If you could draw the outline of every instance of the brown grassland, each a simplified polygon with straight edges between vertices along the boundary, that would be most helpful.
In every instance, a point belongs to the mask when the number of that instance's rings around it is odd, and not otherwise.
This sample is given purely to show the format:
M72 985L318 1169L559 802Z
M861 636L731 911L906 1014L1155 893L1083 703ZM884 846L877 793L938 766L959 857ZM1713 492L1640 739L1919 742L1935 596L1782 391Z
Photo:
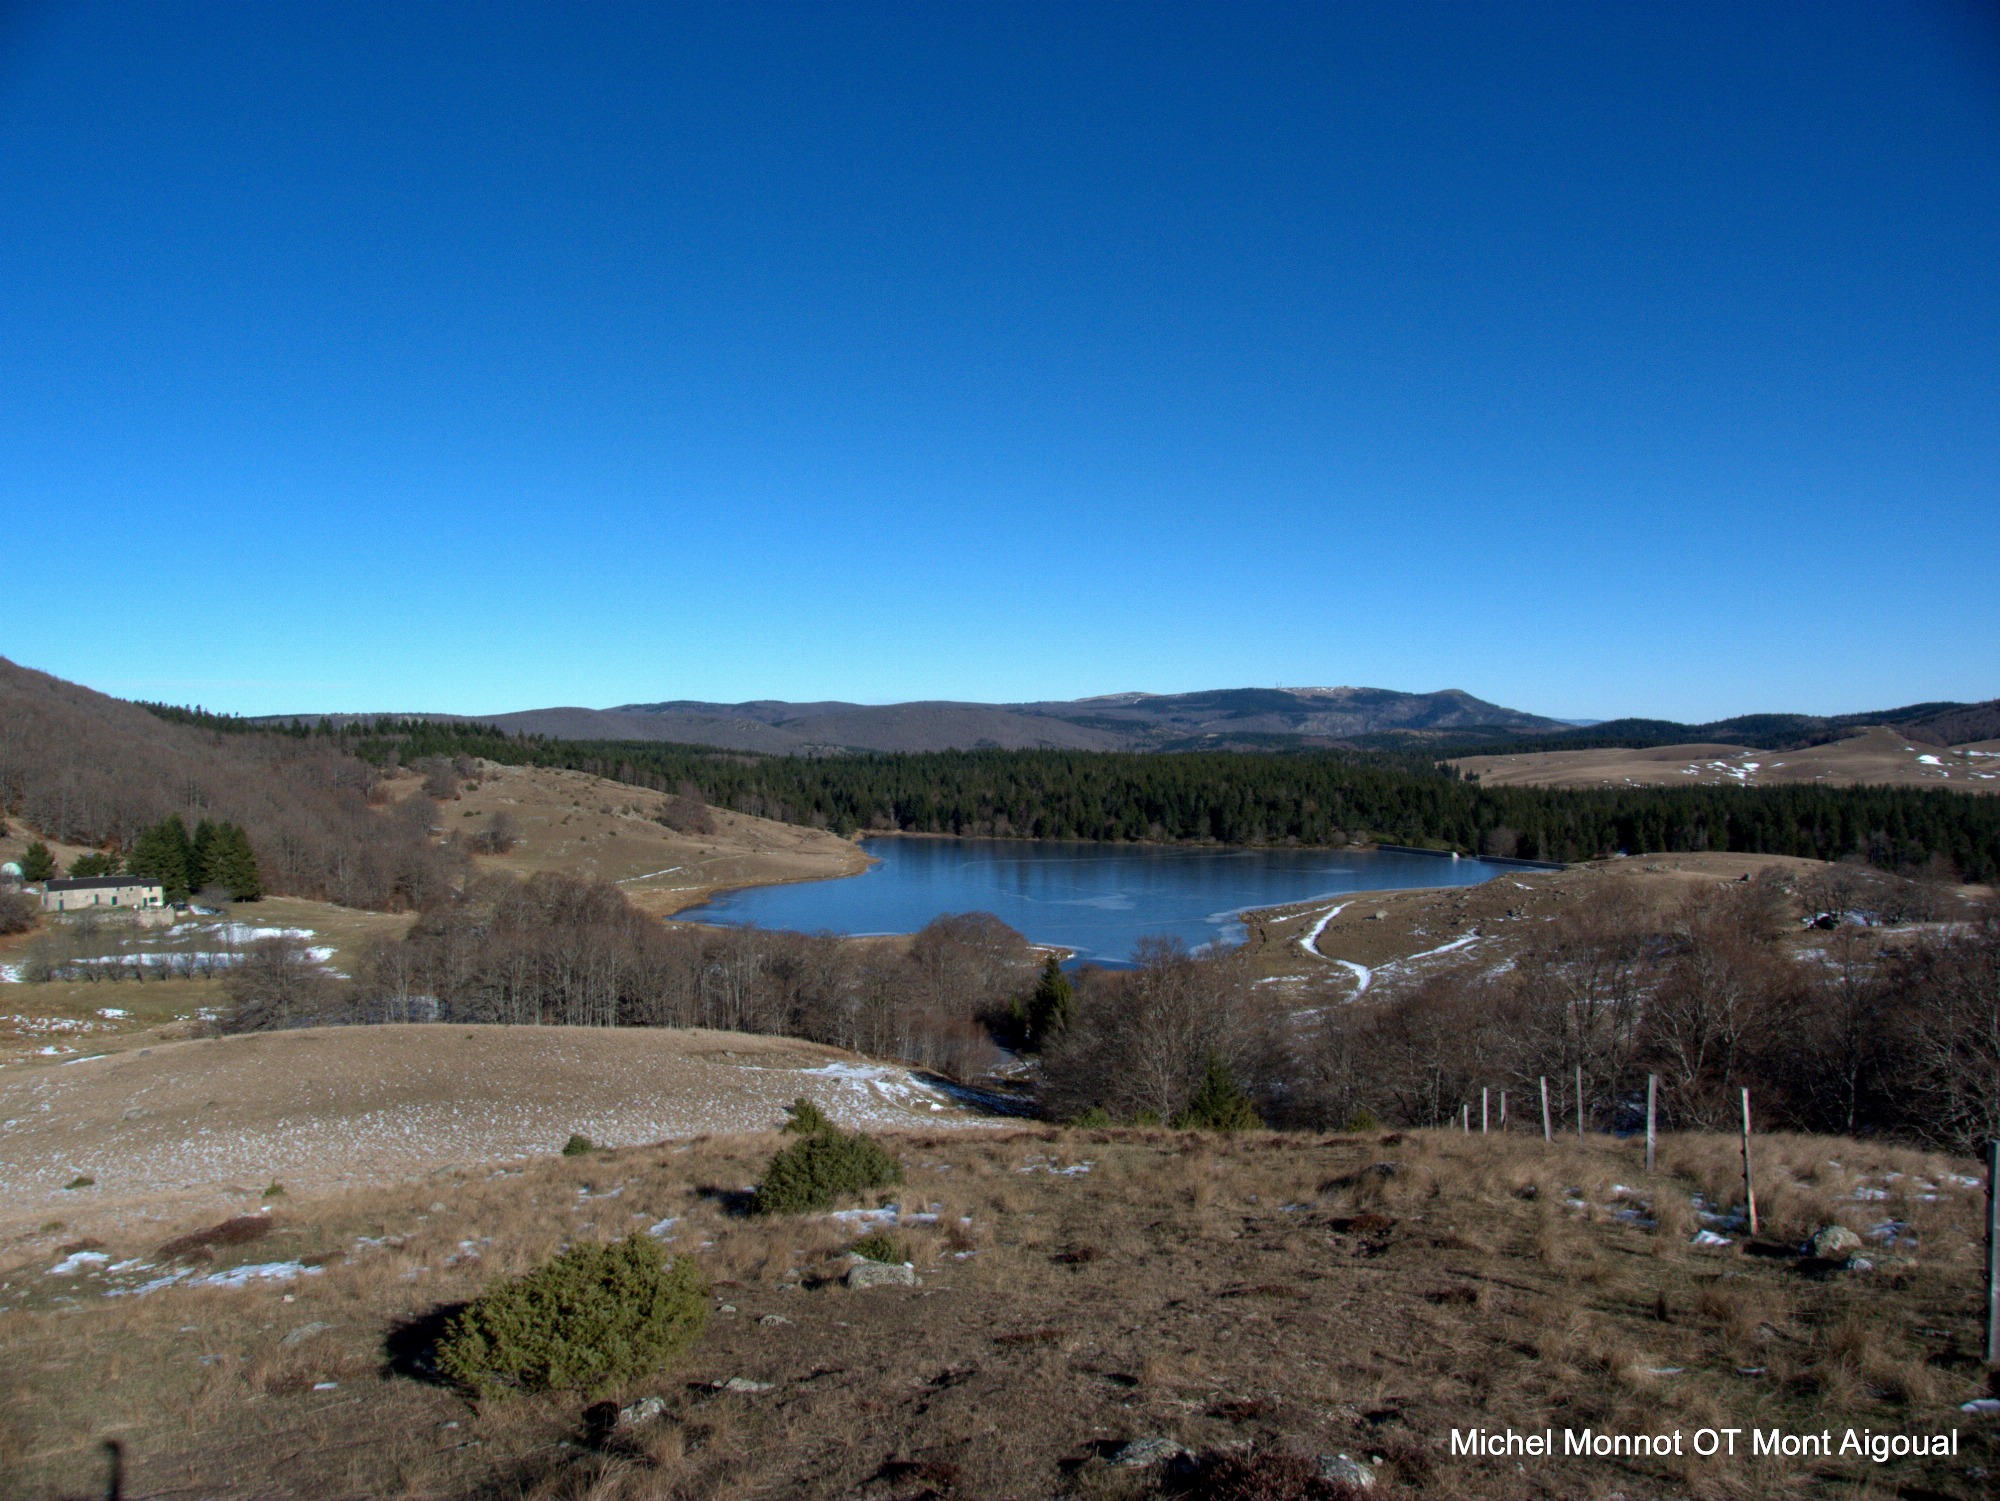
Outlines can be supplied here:
M1876 727L1834 742L1790 751L1764 751L1735 745L1707 744L1533 752L1462 758L1451 763L1490 786L1607 787L1641 786L1822 784L1833 787L1865 784L1936 787L1979 793L2000 793L2000 761L1986 743L1949 748L1910 739L1893 728Z
M858 1228L827 1217L750 1220L734 1206L780 1139L765 1133L536 1160L513 1172L446 1170L401 1186L282 1198L257 1226L161 1248L196 1225L163 1223L106 1237L97 1255L164 1266L177 1254L208 1274L239 1263L304 1262L295 1281L106 1298L103 1264L65 1277L17 1260L0 1278L0 1495L104 1495L108 1440L123 1452L125 1494L152 1497L1133 1497L1224 1493L1105 1462L1120 1441L1162 1435L1197 1451L1343 1453L1380 1462L1377 1494L1420 1496L1970 1497L1991 1494L1994 1422L1957 1411L1988 1388L1980 1353L1979 1192L1960 1181L1972 1165L1854 1141L1775 1137L1758 1141L1764 1237L1711 1250L1691 1246L1698 1204L1735 1201L1740 1159L1727 1138L1667 1138L1651 1181L1636 1143L1449 1134L1237 1135L1042 1128L887 1136L909 1174L899 1200L936 1218L893 1228L923 1285L851 1291L836 1280ZM670 1234L715 1279L709 1331L680 1365L613 1395L664 1399L657 1419L614 1426L569 1394L475 1405L421 1375L417 1358L438 1313L582 1238L612 1238L671 1217ZM1962 1432L1957 1460L1479 1460L1450 1454L1449 1431L1473 1426L1648 1433L1705 1427ZM1837 1270L1796 1258L1797 1241L1821 1224L1843 1222L1865 1235L1893 1219L1894 1246L1871 1241L1872 1271ZM769 1389L722 1391L733 1376Z
M666 795L577 772L479 763L477 779L462 787L457 799L439 804L437 822L447 834L460 829L469 834L494 815L505 811L518 830L520 842L505 854L477 857L480 867L525 875L552 869L582 878L615 881L636 906L660 916L697 904L720 889L835 877L864 871L870 862L856 844L828 832L719 809L710 809L711 833L680 833L657 820L670 801ZM422 778L406 774L385 785L392 800L414 795Z

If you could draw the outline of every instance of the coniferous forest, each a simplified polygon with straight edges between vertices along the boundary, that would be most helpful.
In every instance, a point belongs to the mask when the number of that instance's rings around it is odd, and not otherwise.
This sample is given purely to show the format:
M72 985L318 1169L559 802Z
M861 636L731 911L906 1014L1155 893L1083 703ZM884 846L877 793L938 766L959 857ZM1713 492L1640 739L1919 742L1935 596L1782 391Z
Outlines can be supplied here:
M2000 798L1937 790L1882 787L1487 788L1421 756L1355 752L1153 754L1030 750L824 756L764 756L658 743L572 742L507 734L473 723L381 720L338 728L297 726L293 734L329 734L374 764L461 753L502 762L574 769L668 792L691 786L715 806L840 832L879 831L1089 840L1329 845L1363 840L1566 862L1608 855L1707 850L1772 853L1832 860L1858 856L1885 868L1909 870L1946 860L1963 880L1987 880L2000 873Z

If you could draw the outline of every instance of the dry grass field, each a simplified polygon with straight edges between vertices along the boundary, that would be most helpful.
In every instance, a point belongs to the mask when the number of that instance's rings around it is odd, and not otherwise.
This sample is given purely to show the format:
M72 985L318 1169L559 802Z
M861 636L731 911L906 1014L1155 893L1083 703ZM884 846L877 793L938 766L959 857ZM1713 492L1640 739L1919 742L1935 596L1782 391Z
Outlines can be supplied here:
M576 1131L601 1144L624 1145L704 1132L759 1130L782 1121L786 1104L804 1094L845 1124L871 1126L971 1119L951 1098L904 1070L794 1039L692 1030L397 1025L299 1030L175 1042L8 1069L0 1075L0 1245L7 1254L36 1256L67 1238L114 1235L174 1215L226 1214L254 1204L274 1180L293 1193L416 1178L441 1169L518 1159L556 1150ZM81 1176L93 1180L86 1189L64 1187Z
M1322 1137L1040 1129L889 1135L908 1172L893 1213L755 1220L737 1207L779 1138L749 1134L438 1173L406 1185L287 1195L228 1229L169 1219L11 1256L0 1278L0 1495L33 1497L105 1495L108 1440L121 1448L128 1497L996 1498L1308 1495L1205 1481L1255 1455L1348 1455L1377 1469L1373 1495L1437 1497L1975 1497L1993 1494L1995 1419L1959 1411L1988 1390L1979 1361L1978 1191L1967 1164L1847 1141L1773 1137L1759 1141L1764 1235L1750 1241L1726 1210L1738 1197L1733 1141L1669 1137L1650 1181L1635 1144L1435 1133ZM617 1237L638 1226L694 1256L714 1283L708 1332L678 1366L611 1394L618 1404L658 1396L659 1416L631 1424L568 1393L476 1405L423 1375L421 1355L442 1311L580 1239ZM1618 1458L1481 1459L1451 1454L1450 1431L1476 1426L1650 1434L1715 1427L1820 1433L1959 1431L1955 1460ZM839 1281L850 1242L885 1225L918 1270L920 1287L851 1290ZM1824 1223L1846 1223L1867 1240L1867 1270L1799 1260L1795 1243ZM1153 1437L1186 1447L1204 1465L1115 1466L1121 1444Z
M1761 751L1733 745L1701 744L1631 749L1614 748L1465 757L1451 763L1488 786L1608 787L1707 785L1760 786L1809 783L1838 786L1865 784L1937 787L2000 794L2000 754L1988 744L1946 748L1907 739L1894 729L1875 727L1834 743L1790 751Z
M446 833L459 829L470 834L503 809L517 825L522 841L508 854L478 857L479 865L522 875L553 869L583 878L615 881L641 909L663 916L698 903L720 889L844 876L866 870L869 861L856 844L827 832L716 809L712 834L680 834L656 820L669 801L667 796L578 772L481 764L478 785L468 786L457 800L440 804L438 822ZM406 776L387 784L391 797L409 796L421 785L415 776Z

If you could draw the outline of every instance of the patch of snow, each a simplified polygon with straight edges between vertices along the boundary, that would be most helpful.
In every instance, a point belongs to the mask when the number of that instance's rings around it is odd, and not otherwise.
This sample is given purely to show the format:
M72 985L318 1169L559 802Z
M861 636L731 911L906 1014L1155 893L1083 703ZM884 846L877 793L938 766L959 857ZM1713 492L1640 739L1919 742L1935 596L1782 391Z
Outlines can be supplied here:
M1692 1245L1707 1247L1719 1247L1731 1244L1730 1238L1705 1228L1697 1231L1690 1241Z
M273 938L307 939L316 936L315 930L308 928L286 927L262 927L236 923L225 923L211 926L208 930L214 933L225 942L240 945Z
M109 1263L110 1257L104 1253L86 1250L72 1253L49 1269L46 1275L55 1276L71 1276L87 1269Z
M1367 967L1356 962L1347 960L1334 960L1332 962L1350 971L1356 979L1355 999L1367 991L1373 979L1373 971Z
M129 1012L121 1008L107 1007L98 1010L97 1015L102 1018L109 1019L121 1019L128 1016Z
M247 1264L193 1279L185 1285L205 1287L242 1287L257 1281L290 1281L306 1275L314 1275L320 1272L320 1267L307 1267L296 1261Z
M1309 931L1298 940L1300 948L1315 957L1323 958L1317 947L1317 942L1329 922L1347 907L1353 905L1350 901L1340 903L1332 907L1316 921Z

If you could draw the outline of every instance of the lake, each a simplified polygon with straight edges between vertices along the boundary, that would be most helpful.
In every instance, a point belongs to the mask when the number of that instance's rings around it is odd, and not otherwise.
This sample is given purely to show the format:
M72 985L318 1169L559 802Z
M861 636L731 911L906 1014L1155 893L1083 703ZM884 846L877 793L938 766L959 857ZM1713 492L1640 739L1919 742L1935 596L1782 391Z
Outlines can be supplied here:
M1190 946L1243 941L1242 911L1358 892L1479 884L1502 869L1481 861L1381 852L1153 846L952 838L883 838L866 841L865 848L879 863L857 877L735 890L678 915L690 920L860 935L913 932L940 914L989 911L1034 941L1067 947L1098 963L1127 961L1142 936L1178 936Z

